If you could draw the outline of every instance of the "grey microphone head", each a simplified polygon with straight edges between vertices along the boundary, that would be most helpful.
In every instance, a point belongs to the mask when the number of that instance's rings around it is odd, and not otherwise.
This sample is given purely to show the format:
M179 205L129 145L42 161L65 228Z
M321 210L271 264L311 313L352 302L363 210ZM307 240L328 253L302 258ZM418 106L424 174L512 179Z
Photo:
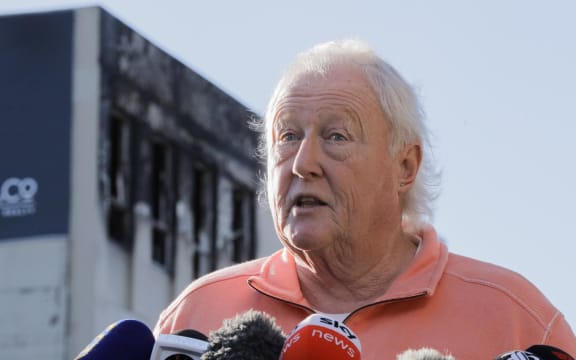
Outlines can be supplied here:
M455 360L454 356L442 354L438 351L434 349L428 348L422 348L417 350L413 349L409 349L405 351L397 356L397 360Z
M253 310L250 310L231 319L225 320L221 328L210 333L208 337L208 349L202 356L201 360L276 360L278 359L285 340L285 335L272 317L262 312Z

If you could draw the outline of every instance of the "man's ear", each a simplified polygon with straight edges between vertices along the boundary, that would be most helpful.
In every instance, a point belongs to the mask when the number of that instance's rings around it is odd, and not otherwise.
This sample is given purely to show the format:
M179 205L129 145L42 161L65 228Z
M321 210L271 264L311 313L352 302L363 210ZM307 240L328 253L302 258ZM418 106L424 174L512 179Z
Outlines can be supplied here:
M398 157L398 163L400 167L399 176L399 192L407 192L411 187L417 176L422 160L422 152L421 145L417 143L405 145L404 149L399 152Z

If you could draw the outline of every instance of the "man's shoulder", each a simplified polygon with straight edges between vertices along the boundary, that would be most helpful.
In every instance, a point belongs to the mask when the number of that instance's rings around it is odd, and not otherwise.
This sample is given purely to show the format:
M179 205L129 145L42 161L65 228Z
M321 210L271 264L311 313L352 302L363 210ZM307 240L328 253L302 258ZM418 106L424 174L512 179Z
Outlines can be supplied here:
M445 275L454 279L460 283L462 291L468 291L473 295L486 300L490 298L494 300L504 301L515 304L544 321L549 321L550 317L555 315L557 311L541 291L529 280L519 273L508 268L468 257L451 253L449 257L448 263L445 271Z
M449 259L445 273L468 283L475 284L492 288L496 288L506 292L511 291L534 290L540 292L529 280L519 273L508 268L502 266L457 254L450 253Z
M218 300L228 296L241 297L243 292L250 291L246 281L252 276L258 275L267 258L256 259L222 268L202 276L192 281L161 313L158 322L156 326L155 333L171 333L177 328L184 328L188 317L192 317L191 312L201 311L199 305L212 306L216 304L206 302L207 299Z
M188 292L208 286L223 283L227 283L233 281L243 280L260 273L263 265L263 264L268 258L264 257L236 264L216 270L201 277L191 282L185 291Z

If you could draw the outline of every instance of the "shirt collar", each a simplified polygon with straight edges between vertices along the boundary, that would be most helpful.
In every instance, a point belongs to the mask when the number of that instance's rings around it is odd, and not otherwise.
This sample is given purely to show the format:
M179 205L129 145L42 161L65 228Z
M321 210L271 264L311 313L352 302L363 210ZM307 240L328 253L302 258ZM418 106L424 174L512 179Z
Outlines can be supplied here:
M433 227L429 225L419 230L418 235L419 240L418 249L411 263L393 282L387 292L380 297L376 302L400 300L422 295L433 295L446 266L448 258L448 251L446 245L440 241ZM249 278L248 283L256 290L266 295L310 309L310 305L301 292L296 269L295 259L289 251L282 249L271 255L263 264L259 274Z

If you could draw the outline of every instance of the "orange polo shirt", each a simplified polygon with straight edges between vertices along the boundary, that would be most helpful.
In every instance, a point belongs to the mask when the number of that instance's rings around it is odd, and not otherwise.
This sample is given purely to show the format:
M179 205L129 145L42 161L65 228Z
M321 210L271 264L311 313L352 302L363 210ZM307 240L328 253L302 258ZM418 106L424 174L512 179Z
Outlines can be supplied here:
M353 311L345 320L346 325L357 334L361 342L363 360L396 359L396 355L406 350L428 347L452 354L457 360L492 359L497 355L512 350L522 350L534 344L546 344L556 346L576 356L576 338L563 316L544 296L537 288L517 273L497 266L450 253L443 243L439 241L433 227L422 230L419 249L411 264L393 283L387 292L372 304ZM263 311L273 316L286 334L298 323L314 311L300 290L294 259L288 251L281 250L270 256L216 271L193 282L162 312L155 329L155 334L176 332L183 329L196 329L206 334L221 327L222 321L250 309Z

